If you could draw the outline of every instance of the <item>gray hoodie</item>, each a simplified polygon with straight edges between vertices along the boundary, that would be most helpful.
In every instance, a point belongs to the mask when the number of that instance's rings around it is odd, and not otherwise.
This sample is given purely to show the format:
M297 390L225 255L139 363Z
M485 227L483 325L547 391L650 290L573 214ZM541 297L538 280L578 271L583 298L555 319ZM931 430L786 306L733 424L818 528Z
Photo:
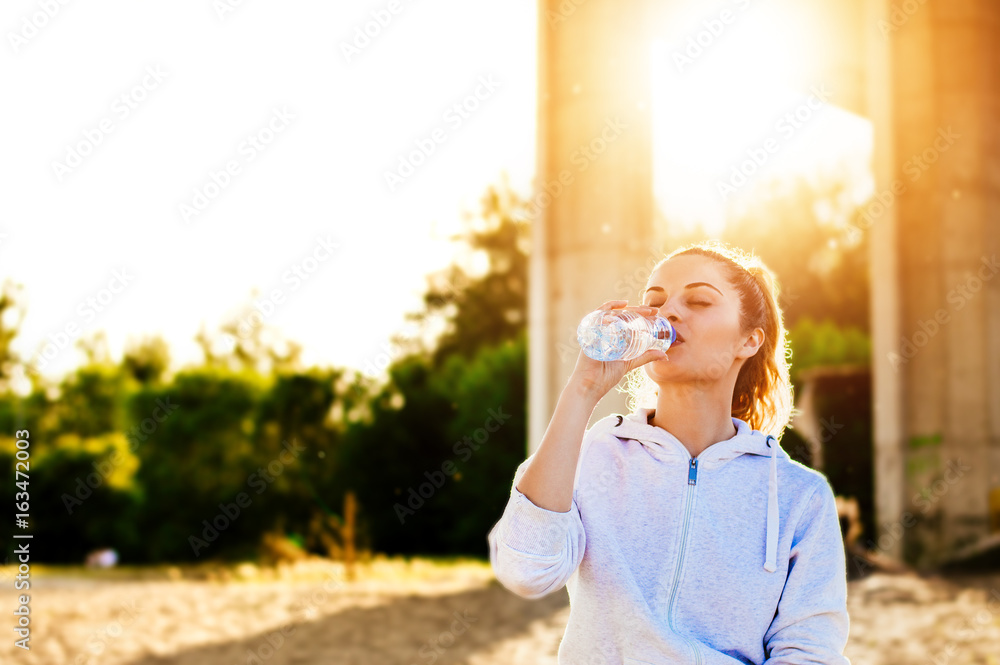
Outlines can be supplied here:
M833 491L824 475L790 459L775 441L734 416L735 437L713 444L694 459L682 443L666 430L647 423L652 410L643 408L627 416L613 415L596 422L584 435L569 512L555 512L538 507L515 487L534 455L519 464L504 513L488 534L491 564L498 580L514 594L534 600L567 586L571 611L557 657L560 665L703 663L707 665L816 663L850 665L843 652L849 634L845 556Z

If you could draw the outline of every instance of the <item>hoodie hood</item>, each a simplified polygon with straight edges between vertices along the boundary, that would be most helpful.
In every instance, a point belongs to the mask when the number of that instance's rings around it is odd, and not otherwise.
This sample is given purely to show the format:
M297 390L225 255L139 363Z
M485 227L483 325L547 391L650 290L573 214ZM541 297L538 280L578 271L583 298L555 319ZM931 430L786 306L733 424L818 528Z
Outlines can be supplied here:
M730 439L712 444L696 457L700 461L720 464L742 455L754 455L771 459L768 483L768 495L767 516L765 570L773 573L776 569L776 555L779 523L777 465L777 457L790 458L782 449L775 437L750 428L742 419L732 417L732 421L737 430L736 435ZM632 439L669 455L678 455L690 459L690 452L677 438L662 428L649 424L648 419L655 409L649 408L640 408L626 416L617 415L610 417L610 430L617 438Z

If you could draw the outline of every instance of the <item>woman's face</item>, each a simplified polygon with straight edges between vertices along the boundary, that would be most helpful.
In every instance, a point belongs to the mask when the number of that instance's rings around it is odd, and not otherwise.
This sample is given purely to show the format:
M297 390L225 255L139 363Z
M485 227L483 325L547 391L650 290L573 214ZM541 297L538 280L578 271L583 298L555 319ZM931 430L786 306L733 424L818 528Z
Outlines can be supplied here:
M647 281L642 303L659 308L657 312L674 326L679 338L667 351L668 360L653 361L642 366L655 383L686 381L717 381L727 374L736 362L753 355L763 340L763 331L759 328L746 335L741 335L739 294L724 277L720 265L710 258L698 255L679 255L669 260L653 272Z

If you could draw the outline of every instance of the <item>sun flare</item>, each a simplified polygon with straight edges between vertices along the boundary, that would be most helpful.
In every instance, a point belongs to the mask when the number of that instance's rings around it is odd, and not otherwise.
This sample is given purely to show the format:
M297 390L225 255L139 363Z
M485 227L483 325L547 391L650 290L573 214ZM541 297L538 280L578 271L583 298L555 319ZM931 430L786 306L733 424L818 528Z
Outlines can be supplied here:
M700 223L710 232L719 232L734 208L753 195L754 188L772 178L788 178L836 169L853 181L860 202L870 191L871 122L836 106L836 95L821 80L807 86L794 84L801 79L804 34L781 28L781 24L755 8L739 9L741 3L734 3L727 11L672 22L670 32L651 43L654 176L654 191L657 204L668 221L687 226Z

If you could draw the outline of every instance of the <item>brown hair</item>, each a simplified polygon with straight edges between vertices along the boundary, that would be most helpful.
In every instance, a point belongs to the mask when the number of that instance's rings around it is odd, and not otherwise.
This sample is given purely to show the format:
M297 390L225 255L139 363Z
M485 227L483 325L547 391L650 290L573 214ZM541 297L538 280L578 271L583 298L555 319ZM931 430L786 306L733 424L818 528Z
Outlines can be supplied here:
M751 428L780 438L792 415L793 404L788 362L791 352L788 346L782 313L778 305L779 286L776 277L756 255L715 241L702 241L677 249L656 264L651 273L675 256L694 254L710 258L722 266L723 274L739 294L742 333L748 333L759 326L764 332L765 340L755 355L746 359L737 376L732 399L732 416L744 420ZM633 411L652 397L654 406L658 388L640 366L626 376L629 408Z

